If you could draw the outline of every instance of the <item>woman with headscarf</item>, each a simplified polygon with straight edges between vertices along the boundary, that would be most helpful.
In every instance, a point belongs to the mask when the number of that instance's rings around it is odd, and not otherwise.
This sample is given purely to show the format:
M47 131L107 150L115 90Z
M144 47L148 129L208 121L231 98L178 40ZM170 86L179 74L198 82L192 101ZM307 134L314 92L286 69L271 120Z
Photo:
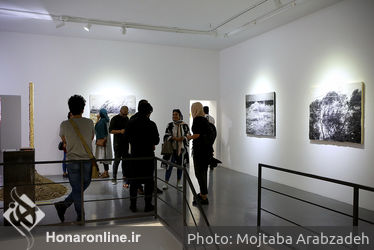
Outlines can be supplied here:
M207 138L210 132L209 124L208 120L204 116L203 105L199 102L194 102L191 107L191 113L193 118L193 122L192 129L193 135L186 137L189 139L193 139L193 146L192 148L193 152L193 156L195 175L198 181L200 188L200 192L194 200L192 205L196 205L198 201L202 205L208 205L209 203L208 199L207 178L207 174L209 161L212 156L213 152L212 144L207 143Z
M190 130L188 125L183 120L183 115L179 109L174 109L172 112L172 122L168 123L165 134L164 139L164 143L167 141L171 141L173 150L173 153L170 155L165 155L164 159L172 162L178 165L182 165L183 167L187 167L189 155L188 154L189 141L186 137L190 135ZM177 187L182 189L181 177L182 179L182 169L177 169ZM172 172L173 166L169 165L170 166L166 166L165 179L168 183ZM164 190L168 189L168 184L166 183L163 187Z
M98 121L95 126L96 142L96 146L95 157L98 159L111 159L112 157L111 143L110 136L108 129L109 118L106 109L100 109L98 116ZM108 169L109 171L109 166L110 162L104 161L100 161L99 167L102 163L104 166L104 171L101 175L102 178L108 178L109 176Z

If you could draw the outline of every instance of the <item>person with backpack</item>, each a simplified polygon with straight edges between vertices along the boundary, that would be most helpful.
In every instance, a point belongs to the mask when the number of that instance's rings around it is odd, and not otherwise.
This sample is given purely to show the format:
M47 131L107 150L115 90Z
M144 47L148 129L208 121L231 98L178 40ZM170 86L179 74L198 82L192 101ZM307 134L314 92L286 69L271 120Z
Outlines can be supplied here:
M204 118L205 117L209 122L210 127L214 135L213 143L211 144L214 144L215 138L216 140L217 132L215 125L215 119L210 115L209 114L209 108L208 106L204 106L203 109L205 114ZM208 165L209 165L211 170L215 170L213 169L218 166L219 163L223 163L222 162L214 157L214 151L210 160Z
M191 107L191 113L193 118L193 122L192 129L193 135L186 137L190 140L191 138L193 141L193 145L192 150L195 174L200 188L200 193L194 198L193 205L197 205L198 202L202 205L208 205L209 203L208 199L207 178L208 165L213 153L214 134L210 127L208 120L204 116L203 105L199 102L194 102Z

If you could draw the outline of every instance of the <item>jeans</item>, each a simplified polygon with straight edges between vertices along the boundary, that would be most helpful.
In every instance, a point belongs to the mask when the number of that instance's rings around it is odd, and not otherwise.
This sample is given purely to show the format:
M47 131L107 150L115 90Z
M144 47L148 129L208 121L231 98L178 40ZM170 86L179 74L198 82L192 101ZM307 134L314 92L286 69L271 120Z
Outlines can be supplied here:
M177 164L177 165L181 165L182 163L182 154L178 156L176 151L174 151L171 158L171 162ZM173 167L172 165L168 165L165 174L165 180L168 181L169 181L172 171ZM177 171L177 180L180 180L182 176L182 172L183 170L178 168Z
M69 181L72 188L72 191L64 201L64 205L67 207L74 203L74 205L77 215L79 221L81 218L82 207L81 204L82 197L81 196L81 169L80 165L82 165L83 171L83 191L86 190L89 185L91 181L92 170L92 166L91 162L84 162L80 163L69 163L68 162L67 167L69 174Z

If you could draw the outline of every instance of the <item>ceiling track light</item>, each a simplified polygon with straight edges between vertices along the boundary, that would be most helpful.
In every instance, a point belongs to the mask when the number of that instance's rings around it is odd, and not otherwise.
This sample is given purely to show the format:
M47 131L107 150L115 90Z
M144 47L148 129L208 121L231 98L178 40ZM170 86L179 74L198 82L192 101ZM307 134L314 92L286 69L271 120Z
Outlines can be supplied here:
M61 15L17 10L12 9L0 8L0 14L3 13L27 16L37 19L58 21L62 23L57 24L55 28L61 28L66 22L73 23L87 24L84 28L88 33L92 25L99 25L113 27L118 27L122 28L122 34L126 34L127 28L135 29L157 31L177 33L201 35L216 36L217 38L219 29L231 22L259 7L271 1L275 5L276 9L261 16L256 17L238 28L224 34L225 37L229 37L235 34L246 30L250 26L268 19L290 7L295 6L298 0L291 0L290 2L281 4L285 0L258 0L258 3L252 5L238 14L231 17L218 25L212 27L212 24L208 30L204 30L181 28L173 26L172 27L164 26L159 26L136 23L113 21L94 19L90 19L79 17ZM303 0L303 2L308 1L312 1L310 0Z
M258 23L263 22L287 10L291 8L296 6L296 1L298 0L294 0L286 4L284 4L275 9L274 10L267 13L244 24L236 29L225 34L224 37L229 37L236 34L246 30L252 25L256 25Z
M92 24L88 23L85 27L84 25L84 31L85 29L88 33L89 32L92 26Z
M121 27L122 33L124 36L127 32L127 28L124 26Z

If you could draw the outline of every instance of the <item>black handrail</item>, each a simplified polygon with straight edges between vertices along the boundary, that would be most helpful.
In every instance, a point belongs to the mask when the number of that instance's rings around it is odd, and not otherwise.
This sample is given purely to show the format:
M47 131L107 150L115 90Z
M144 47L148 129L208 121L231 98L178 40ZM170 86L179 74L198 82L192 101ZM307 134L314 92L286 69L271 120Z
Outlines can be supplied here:
M293 199L316 206L337 213L353 218L353 226L358 226L358 220L366 222L370 224L374 224L374 222L359 218L359 189L364 190L374 192L374 188L354 183L344 181L321 176L310 174L288 169L277 167L259 163L258 166L258 196L257 219L257 226L260 227L261 225L261 211L265 211L279 218L283 219L296 225L300 227L300 225L290 220L280 216L267 210L262 208L261 204L262 196L262 189L264 189ZM353 188L353 214L351 215L321 205L287 194L262 186L262 168L266 168L297 175L320 180L351 187Z
M177 168L183 170L183 191L172 185L167 184L174 187L178 191L183 193L183 208L182 212L183 218L183 226L186 227L187 225L187 206L196 227L198 227L190 206L189 206L187 198L187 184L188 184L193 195L197 200L197 194L194 188L192 181L186 168L166 160L156 157L138 157L136 158L121 158L117 160L126 161L153 160L155 172L154 177L154 182L155 186L154 191L154 197L155 209L153 214L155 218L161 219L163 221L167 224L165 220L161 218L157 211L157 200L159 199L165 203L167 202L158 197L157 192L157 180L164 181L157 177L157 162L159 161ZM149 216L149 214L142 214L123 217L108 218L91 220L85 220L84 213L84 203L91 202L114 200L119 200L128 199L131 197L112 198L89 200L84 200L83 183L83 174L81 174L81 184L82 220L80 223L85 224L83 223L99 222L113 220L117 219L138 218ZM0 166L11 165L27 165L31 164L36 165L51 164L72 163L72 162L80 164L82 167L83 163L91 162L91 160L68 160L64 161L45 161L23 162L12 162L0 163ZM210 224L204 211L199 201L197 204L203 219L210 232L213 234L210 227ZM26 186L30 185L32 186L53 184L57 184L70 183L67 181L62 182L39 183L29 184L23 184L11 185L14 186ZM102 161L114 161L118 159L116 157L112 159L95 159L97 162ZM113 179L105 179L99 180L93 179L92 182L103 181L109 181ZM54 205L54 203L48 203L46 204L36 204L40 206ZM144 178L126 178L130 180L140 179L145 179ZM68 224L66 223L52 224L55 225ZM81 172L83 169L81 166ZM1 208L5 209L4 207Z

